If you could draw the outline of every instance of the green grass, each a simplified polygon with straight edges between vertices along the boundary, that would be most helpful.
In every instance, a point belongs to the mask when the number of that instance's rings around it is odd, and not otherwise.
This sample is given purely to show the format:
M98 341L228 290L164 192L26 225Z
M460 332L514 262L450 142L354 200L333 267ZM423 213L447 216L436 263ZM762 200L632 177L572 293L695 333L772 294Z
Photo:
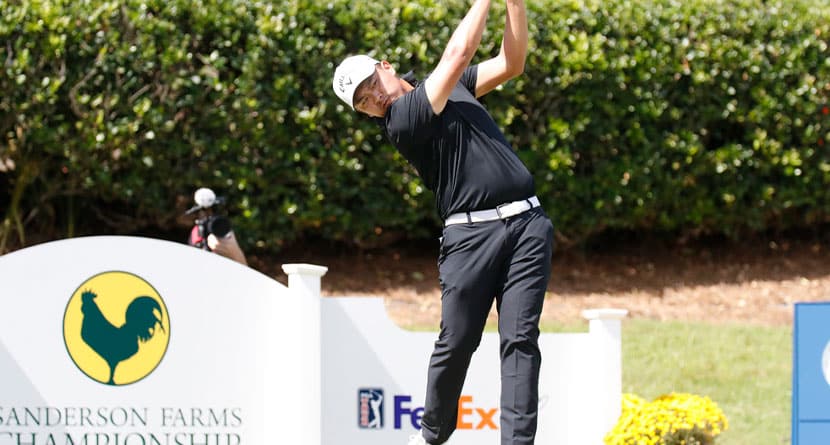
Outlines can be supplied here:
M672 392L686 392L709 397L724 411L729 423L728 430L716 439L717 445L772 445L789 444L791 432L792 344L792 328L637 320L623 320L622 354L623 358L623 392L635 394L647 400ZM542 332L586 332L588 323L570 325L542 324ZM493 332L496 326L489 322L486 331Z
M770 445L790 443L791 407L792 331L791 327L760 327L756 326L628 320L623 322L623 392L636 394L648 400L665 393L684 392L708 396L723 410L729 422L729 429L717 439L717 444L736 445Z

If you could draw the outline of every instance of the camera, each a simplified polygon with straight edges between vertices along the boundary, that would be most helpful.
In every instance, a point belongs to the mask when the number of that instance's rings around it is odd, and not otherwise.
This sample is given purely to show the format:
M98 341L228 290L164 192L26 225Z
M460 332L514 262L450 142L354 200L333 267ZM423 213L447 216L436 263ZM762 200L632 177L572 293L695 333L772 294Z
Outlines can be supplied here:
M205 250L212 250L207 242L208 236L212 234L220 239L225 237L232 231L230 219L223 215L218 215L213 213L214 206L224 203L224 199L216 196L214 192L208 188L200 188L194 193L195 206L186 211L185 215L199 214L199 216L195 221L188 240L188 244Z
M224 238L231 230L231 225L230 221L227 217L218 215L211 215L201 219L197 219L195 222L203 236L206 237L211 234L213 234L219 238Z

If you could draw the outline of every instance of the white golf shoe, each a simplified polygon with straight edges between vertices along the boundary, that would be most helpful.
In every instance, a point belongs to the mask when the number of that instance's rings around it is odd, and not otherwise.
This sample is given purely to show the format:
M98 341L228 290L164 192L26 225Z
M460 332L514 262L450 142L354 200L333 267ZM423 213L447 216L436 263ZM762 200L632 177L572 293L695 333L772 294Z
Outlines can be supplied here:
M409 437L409 440L408 445L429 445L425 440L421 434L414 434Z

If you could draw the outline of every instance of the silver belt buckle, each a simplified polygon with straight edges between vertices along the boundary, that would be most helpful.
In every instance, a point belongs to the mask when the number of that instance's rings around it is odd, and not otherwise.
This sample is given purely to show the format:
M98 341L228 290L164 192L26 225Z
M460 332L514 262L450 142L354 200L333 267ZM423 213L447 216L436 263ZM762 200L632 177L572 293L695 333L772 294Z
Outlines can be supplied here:
M500 219L504 219L501 212L501 208L509 205L513 203L503 203L505 204L498 205L495 209L499 218Z

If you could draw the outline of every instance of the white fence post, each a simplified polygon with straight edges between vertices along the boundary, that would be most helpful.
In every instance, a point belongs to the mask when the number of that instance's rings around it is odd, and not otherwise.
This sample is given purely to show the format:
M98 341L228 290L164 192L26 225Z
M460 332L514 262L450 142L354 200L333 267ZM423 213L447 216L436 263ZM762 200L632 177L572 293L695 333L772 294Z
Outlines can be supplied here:
M599 382L603 382L604 387L600 389L600 394L607 395L606 402L597 406L597 415L605 432L610 431L616 424L621 413L622 405L622 362L621 321L629 312L624 309L591 309L582 311L583 317L589 320L589 335L595 339L601 353L597 358L596 367L600 377Z
M303 299L301 305L303 313L297 315L302 318L303 332L297 332L297 338L302 344L300 362L309 366L304 374L302 383L307 392L304 402L304 429L309 436L304 443L310 445L322 445L322 364L321 360L322 350L321 325L321 277L328 271L327 267L309 264L284 264L281 269L288 275L288 287L292 293Z

